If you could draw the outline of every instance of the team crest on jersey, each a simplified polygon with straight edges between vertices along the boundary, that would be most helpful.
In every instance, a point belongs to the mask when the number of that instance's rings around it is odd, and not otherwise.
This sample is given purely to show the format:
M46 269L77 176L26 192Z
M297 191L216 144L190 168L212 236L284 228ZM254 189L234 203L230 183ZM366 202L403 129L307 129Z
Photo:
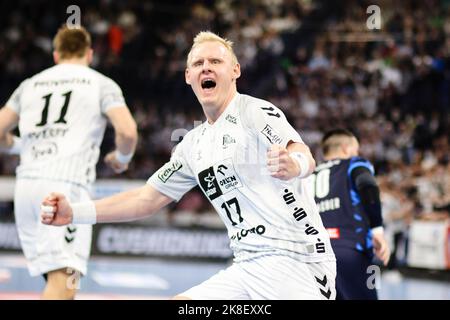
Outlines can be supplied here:
M270 143L275 144L281 144L283 139L282 138L278 133L276 133L270 125L266 124L266 125L262 131L261 132L269 141Z
M226 117L226 120L234 124L237 124L237 120L236 117L233 116L228 114Z
M223 137L223 146L222 144L223 149L225 149L229 146L228 145L236 143L236 141L233 137L228 134L225 134Z
M162 167L159 174L158 173L158 178L164 183L168 182L167 181L174 173L182 168L182 163L179 161L175 160L175 161L167 163L166 165Z
M232 163L231 159L227 159L217 164L202 171L198 174L200 185L204 192L208 197L211 201L229 192L234 189L242 187L242 183L235 171Z

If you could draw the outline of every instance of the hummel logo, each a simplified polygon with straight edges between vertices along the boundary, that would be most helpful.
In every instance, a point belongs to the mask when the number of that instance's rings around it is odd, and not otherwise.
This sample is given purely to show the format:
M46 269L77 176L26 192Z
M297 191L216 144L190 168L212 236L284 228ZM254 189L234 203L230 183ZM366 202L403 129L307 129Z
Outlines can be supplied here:
M327 283L327 278L325 274L324 277L321 281L320 278L316 277L315 278L318 283L325 287Z
M71 234L75 232L76 232L77 228L74 226L70 227L69 225L67 228L67 231Z
M227 115L226 117L226 121L227 120L232 123L235 124L237 123L237 121L235 117L230 115Z
M74 234L77 230L76 226L72 225L70 225L66 227L66 230L65 239L67 243L71 243L75 238L75 236Z
M325 289L327 289L327 278L325 274L322 280L321 278L315 277L316 281ZM327 291L326 291L320 288L319 288L322 295L329 299L331 295L331 290L329 287Z
M323 295L324 295L328 300L331 294L331 289L327 289L329 290L326 292L324 290L320 289L320 291L322 294Z

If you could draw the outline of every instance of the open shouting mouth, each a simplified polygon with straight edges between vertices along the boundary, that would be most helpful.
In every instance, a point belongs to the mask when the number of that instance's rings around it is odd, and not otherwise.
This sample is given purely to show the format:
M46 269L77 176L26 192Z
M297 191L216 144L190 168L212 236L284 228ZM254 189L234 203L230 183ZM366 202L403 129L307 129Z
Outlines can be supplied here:
M201 87L206 91L212 91L216 86L216 81L210 78L206 78L201 81Z

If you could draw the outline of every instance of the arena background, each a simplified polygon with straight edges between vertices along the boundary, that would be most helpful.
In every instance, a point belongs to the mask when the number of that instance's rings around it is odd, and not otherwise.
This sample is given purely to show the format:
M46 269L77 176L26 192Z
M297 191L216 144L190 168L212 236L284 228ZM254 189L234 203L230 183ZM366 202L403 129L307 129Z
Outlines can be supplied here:
M318 145L324 131L332 127L341 126L351 128L360 138L362 155L374 163L381 189L386 232L394 252L388 267L381 269L380 299L450 299L450 251L449 214L450 192L449 137L450 82L450 1L316 1L310 0L212 1L41 1L18 0L0 2L0 102L2 106L22 80L53 64L51 41L58 27L70 18L69 5L76 5L80 8L82 24L92 33L95 57L92 67L113 78L122 87L127 103L139 125L139 146L129 171L115 177L100 160L98 167L98 181L92 195L97 198L140 185L169 158L172 148L195 123L204 119L200 106L184 79L185 57L195 34L202 30L211 30L234 41L243 72L238 84L238 91L267 99L283 109L289 120L311 147L317 160L322 160ZM82 281L80 299L165 299L202 281L230 263L231 255L225 230L221 222L199 190L195 188L180 201L147 220L129 224L96 225L88 276ZM43 279L29 277L21 252L13 217L14 170L18 163L18 157L0 155L0 299L36 299L44 284ZM113 148L114 136L109 127L102 148L102 156ZM366 12L370 5L378 5L381 20L377 22L377 11Z

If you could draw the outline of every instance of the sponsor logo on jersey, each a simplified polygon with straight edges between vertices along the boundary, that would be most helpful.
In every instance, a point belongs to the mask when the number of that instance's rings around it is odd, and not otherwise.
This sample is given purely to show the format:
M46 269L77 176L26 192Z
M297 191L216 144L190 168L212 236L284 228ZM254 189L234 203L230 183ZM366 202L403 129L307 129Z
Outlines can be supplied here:
M91 80L87 78L70 78L68 79L49 80L43 81L37 81L34 83L34 87L43 87L41 86L49 87L53 87L57 86L74 84L79 85L89 85L91 84Z
M237 124L237 120L236 117L235 117L231 115L227 115L226 118L226 120L234 124Z
M220 188L214 172L213 167L209 167L208 169L202 171L198 174L200 185L203 190L205 194L211 201L219 197L223 194Z
M158 178L164 183L168 182L167 181L174 173L182 168L182 164L180 161L176 160L168 163L160 169L160 173L158 173Z
M239 178L234 169L231 159L227 159L219 164L208 168L200 172L198 175L201 187L210 200L213 200L220 196L229 192L230 191L243 186Z
M68 129L64 128L46 128L46 129L39 131L29 133L27 136L28 139L33 139L37 140L42 139L53 138L64 137L65 135L68 131Z
M244 238L250 234L254 234L261 235L265 233L266 229L267 228L263 225L259 225L256 227L254 227L250 229L243 229L238 232L229 239L234 240L240 241L243 237Z
M330 239L339 239L340 237L340 229L338 228L328 228L326 229L329 235Z
M294 211L292 215L296 221L300 221L306 217L307 217L307 213L306 212L303 208L295 206L293 209ZM296 202L296 200L293 193L288 189L284 189L284 193L283 198L284 201L288 206Z
M236 140L234 138L227 134L226 133L223 137L223 144L222 146L225 150L228 146L228 145L236 143Z
M58 148L55 142L43 142L35 146L34 144L32 147L32 155L35 160L45 156L56 156L58 153Z
M273 130L273 129L270 125L266 124L266 125L262 131L261 132L269 141L270 143L275 144L281 144L283 140L281 136Z

